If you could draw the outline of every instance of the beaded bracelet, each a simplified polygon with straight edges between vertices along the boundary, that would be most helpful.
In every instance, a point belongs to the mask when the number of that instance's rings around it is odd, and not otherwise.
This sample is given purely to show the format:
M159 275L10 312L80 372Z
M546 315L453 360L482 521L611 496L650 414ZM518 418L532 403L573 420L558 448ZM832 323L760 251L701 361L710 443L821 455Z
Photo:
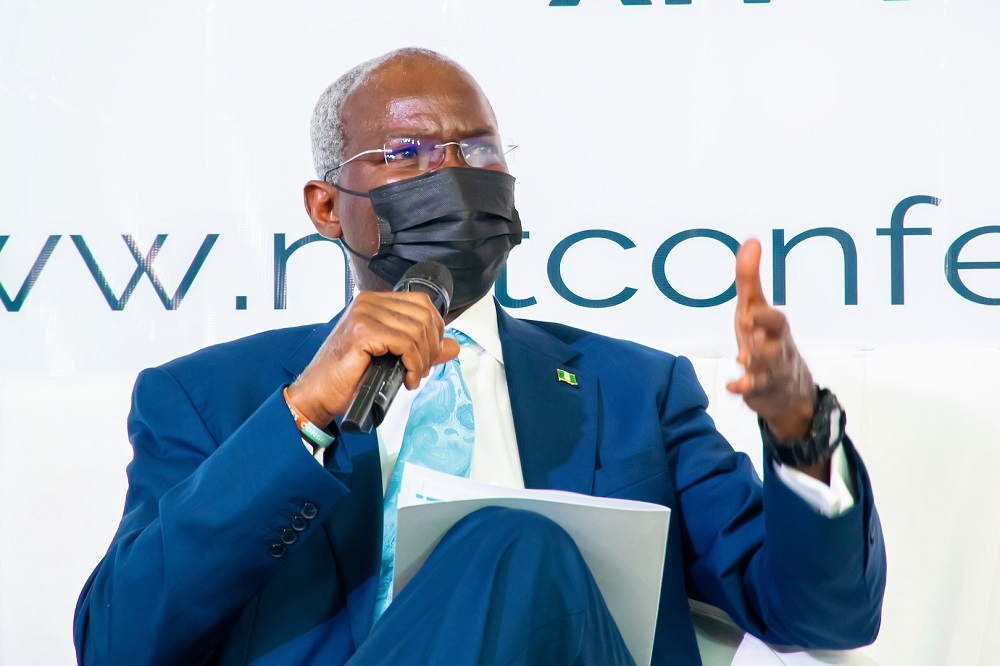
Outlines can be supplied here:
M320 449L324 449L328 447L335 441L335 437L324 431L306 418L292 405L287 386L283 388L283 396L291 414L293 417L302 437L315 447Z

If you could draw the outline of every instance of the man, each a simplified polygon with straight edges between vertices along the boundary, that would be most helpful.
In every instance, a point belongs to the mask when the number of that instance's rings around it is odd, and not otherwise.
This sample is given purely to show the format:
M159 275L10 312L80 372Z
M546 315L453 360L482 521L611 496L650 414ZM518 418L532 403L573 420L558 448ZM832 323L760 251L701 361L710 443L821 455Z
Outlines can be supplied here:
M688 360L555 324L519 321L500 311L487 293L521 231L492 108L472 77L444 56L411 48L363 64L341 77L321 97L312 120L317 179L305 185L305 205L319 233L345 243L360 292L349 307L327 325L273 331L198 352L139 375L128 424L134 453L124 516L109 551L84 588L77 610L75 639L81 663L597 663L629 663L618 633L573 546L556 528L528 515L480 512L448 534L398 600L387 597L392 545L394 466L411 455L418 401L450 359L460 355L461 379L474 413L474 450L461 473L493 483L552 488L656 502L673 508L653 663L699 663L687 597L721 606L745 629L772 642L841 649L871 642L878 631L886 566L881 531L864 466L847 437L835 397L817 390L781 315L765 302L758 275L760 246L748 241L737 257L736 334L745 375L728 386L759 414L768 457L762 486L746 457L732 451L705 413L707 402ZM398 354L405 365L405 386L375 435L348 435L337 427L373 357ZM448 265L456 277L452 308L442 319L425 294L390 291L411 260L428 255ZM572 382L556 381L559 370L572 374ZM464 343L443 336L447 324Z

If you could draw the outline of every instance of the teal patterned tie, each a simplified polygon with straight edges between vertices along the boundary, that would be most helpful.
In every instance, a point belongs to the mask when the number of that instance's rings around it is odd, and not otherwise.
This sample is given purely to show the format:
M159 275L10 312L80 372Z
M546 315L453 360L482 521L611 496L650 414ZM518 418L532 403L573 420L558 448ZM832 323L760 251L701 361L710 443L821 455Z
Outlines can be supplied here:
M472 403L457 358L435 367L423 388L413 401L405 429L401 448L384 499L384 516L383 549L378 591L373 622L377 620L391 603L397 514L397 503L404 463L409 462L437 471L464 477L469 476L473 452L474 436L474 420ZM457 340L462 347L476 344L468 336L454 329L446 329L445 336Z

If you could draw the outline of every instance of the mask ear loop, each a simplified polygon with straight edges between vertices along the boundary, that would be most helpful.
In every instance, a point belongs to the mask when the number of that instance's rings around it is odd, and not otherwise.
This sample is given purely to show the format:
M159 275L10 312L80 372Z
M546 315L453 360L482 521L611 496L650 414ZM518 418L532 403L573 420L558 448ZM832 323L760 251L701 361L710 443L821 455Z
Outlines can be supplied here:
M381 246L392 244L394 239L394 235L388 222L378 216L379 245L381 250ZM369 257L360 253L350 246L342 236L339 241L346 250L358 258L365 261L370 261L375 257ZM343 187L336 183L331 183L335 189L350 195L371 199L371 195L367 193L351 190ZM350 277L353 287L353 274Z
M394 241L394 234L389 223L380 216L376 214L378 220L377 224L379 233L379 252L384 245L391 245ZM371 194L352 190L343 187L336 183L331 183L335 189L350 195L371 199ZM340 240L346 249L357 257L361 259L370 261L373 257L367 257L356 251L347 244L342 237Z
M337 240L345 249L356 257L362 260L366 261L370 261L371 257L365 256L358 252L347 244L346 240L342 237ZM353 282L353 276L352 279Z
M352 190L343 187L336 183L331 183L336 190L355 196L371 199L371 194Z

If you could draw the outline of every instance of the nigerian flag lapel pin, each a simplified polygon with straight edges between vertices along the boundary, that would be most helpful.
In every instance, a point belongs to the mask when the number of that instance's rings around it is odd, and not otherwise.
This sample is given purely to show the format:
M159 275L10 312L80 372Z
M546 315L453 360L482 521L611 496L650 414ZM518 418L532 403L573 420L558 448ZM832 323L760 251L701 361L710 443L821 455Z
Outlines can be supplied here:
M572 386L578 386L578 383L575 374L566 371L562 369L557 369L557 377L560 382L564 382Z

